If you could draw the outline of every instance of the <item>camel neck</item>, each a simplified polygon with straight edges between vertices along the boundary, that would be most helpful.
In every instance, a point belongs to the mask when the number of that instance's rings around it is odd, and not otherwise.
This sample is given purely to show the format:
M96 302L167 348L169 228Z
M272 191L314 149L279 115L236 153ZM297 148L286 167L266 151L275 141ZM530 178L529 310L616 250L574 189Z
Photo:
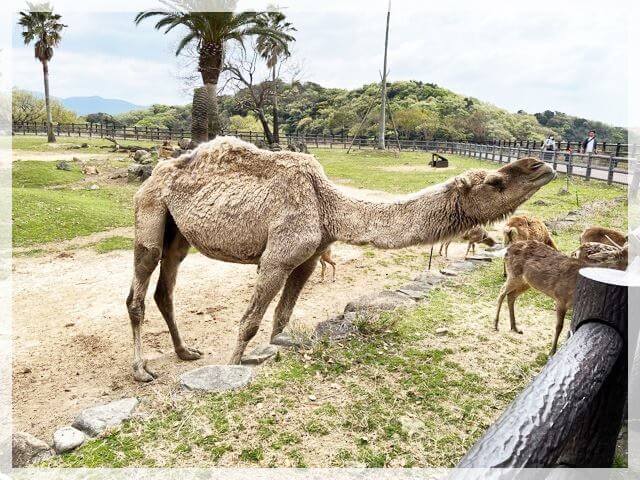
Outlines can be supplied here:
M451 237L469 228L477 223L462 212L457 201L457 193L447 184L436 186L392 203L378 203L364 201L352 198L335 189L331 190L325 198L327 217L326 228L333 240L359 245L370 244L378 248L400 248L414 245L435 243Z

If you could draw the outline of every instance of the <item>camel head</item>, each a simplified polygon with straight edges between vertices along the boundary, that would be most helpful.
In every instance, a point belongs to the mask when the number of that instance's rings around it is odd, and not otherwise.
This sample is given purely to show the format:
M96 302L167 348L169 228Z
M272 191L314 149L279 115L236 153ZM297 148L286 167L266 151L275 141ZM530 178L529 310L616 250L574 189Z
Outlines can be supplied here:
M475 170L469 171L455 179L454 184L459 193L458 200L460 208L466 215L482 224L498 220L512 213L538 190L556 177L556 172L549 166L536 158L524 158L508 164L495 171Z

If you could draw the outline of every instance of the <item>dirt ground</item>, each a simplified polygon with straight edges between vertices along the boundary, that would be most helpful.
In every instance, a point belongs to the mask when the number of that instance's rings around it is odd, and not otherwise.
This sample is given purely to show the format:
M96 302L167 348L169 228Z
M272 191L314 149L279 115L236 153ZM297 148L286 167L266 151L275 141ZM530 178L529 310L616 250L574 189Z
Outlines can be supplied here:
M167 328L152 298L157 272L153 276L147 299L147 312L143 332L144 353L159 376L153 384L141 385L133 381L131 368L132 352L131 331L125 305L132 275L132 251L116 251L100 255L90 249L75 250L70 254L60 255L59 251L70 247L68 242L48 246L46 255L38 257L16 257L13 262L13 427L48 440L57 427L68 425L82 408L128 396L137 396L143 399L142 410L151 409L155 402L165 402L177 388L177 377L181 372L204 365L226 363L235 343L239 320L249 300L256 277L256 267L215 261L198 254L190 254L183 263L179 272L175 294L175 312L185 342L205 352L203 358L195 362L183 362L175 356ZM336 244L332 253L338 264L336 282L321 282L319 268L303 292L292 315L292 325L313 327L317 323L341 312L348 301L360 295L399 285L416 274L419 268L405 258L428 254L428 247L406 249L399 251L381 251L340 244ZM267 343L276 299L268 310L259 332L248 349ZM365 199L390 200L390 194L343 187L355 196ZM449 257L463 257L465 247L461 244L451 244ZM75 245L90 243L76 238ZM95 236L105 237L111 235L102 233ZM119 230L112 235L126 233Z

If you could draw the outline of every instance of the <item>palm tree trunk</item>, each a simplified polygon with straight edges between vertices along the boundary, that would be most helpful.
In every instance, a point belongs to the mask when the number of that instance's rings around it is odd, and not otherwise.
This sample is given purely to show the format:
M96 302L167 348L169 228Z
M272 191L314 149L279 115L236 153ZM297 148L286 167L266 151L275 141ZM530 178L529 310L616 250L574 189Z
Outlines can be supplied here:
M217 96L217 86L219 77L221 72L224 53L222 42L209 42L201 45L199 56L199 70L201 74L205 88L208 94L209 101L208 106L208 136L211 140L221 133L222 125L219 115Z
M272 74L273 96L273 130L272 134L274 143L280 143L279 134L278 104L278 98L276 76L276 71L275 66L272 69Z
M55 143L56 139L53 132L52 117L50 101L49 84L48 62L46 60L42 62L43 68L44 81L45 99L47 122L47 138L49 143Z
M197 144L208 141L208 127L209 95L205 86L194 89L192 108L192 122L191 131L192 141Z

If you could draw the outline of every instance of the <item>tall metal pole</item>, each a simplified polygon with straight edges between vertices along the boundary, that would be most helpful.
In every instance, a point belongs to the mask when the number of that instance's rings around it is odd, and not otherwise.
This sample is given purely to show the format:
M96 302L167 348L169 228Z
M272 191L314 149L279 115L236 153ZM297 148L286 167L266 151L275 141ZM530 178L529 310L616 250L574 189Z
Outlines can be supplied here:
M391 0L389 0L386 23L385 44L382 78L381 99L380 133L379 138L379 149L385 149L386 113L386 107L387 95L386 90L387 68L387 58L388 44L389 30L390 16Z

